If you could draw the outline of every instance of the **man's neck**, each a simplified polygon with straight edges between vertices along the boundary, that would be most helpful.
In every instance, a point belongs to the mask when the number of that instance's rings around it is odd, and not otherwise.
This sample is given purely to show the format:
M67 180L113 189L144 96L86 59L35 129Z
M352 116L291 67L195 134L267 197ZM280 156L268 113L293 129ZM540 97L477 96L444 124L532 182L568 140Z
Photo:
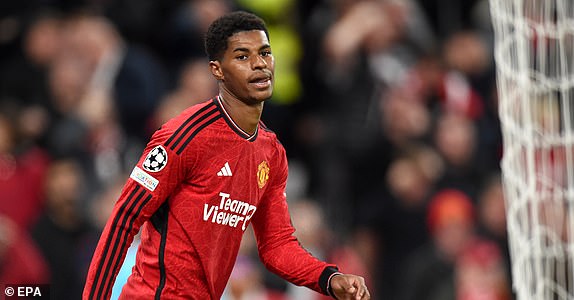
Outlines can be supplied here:
M263 102L258 103L254 104L248 104L238 99L234 96L229 93L224 89L220 89L219 97L223 106L234 122L243 130L249 134L253 134L256 130L262 113L263 107Z

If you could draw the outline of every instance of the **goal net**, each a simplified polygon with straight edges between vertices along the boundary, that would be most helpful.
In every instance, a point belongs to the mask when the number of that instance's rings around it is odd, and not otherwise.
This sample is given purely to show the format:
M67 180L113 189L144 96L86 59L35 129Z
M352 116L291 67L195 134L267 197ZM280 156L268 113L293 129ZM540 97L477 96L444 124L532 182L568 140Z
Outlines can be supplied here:
M495 36L495 57L499 98L499 109L504 145L504 153L501 165L503 177L514 290L519 300L536 299L574 299L574 101L574 0L490 0L490 7Z

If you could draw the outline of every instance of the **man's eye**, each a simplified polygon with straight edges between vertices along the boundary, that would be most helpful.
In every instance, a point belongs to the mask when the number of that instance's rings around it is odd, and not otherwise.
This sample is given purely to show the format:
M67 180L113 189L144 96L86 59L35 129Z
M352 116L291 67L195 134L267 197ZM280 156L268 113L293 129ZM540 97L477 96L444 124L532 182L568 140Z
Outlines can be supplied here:
M268 56L272 55L271 51L264 51L260 54L263 56Z
M240 55L236 57L236 59L241 60L246 60L247 58L247 56L245 55Z

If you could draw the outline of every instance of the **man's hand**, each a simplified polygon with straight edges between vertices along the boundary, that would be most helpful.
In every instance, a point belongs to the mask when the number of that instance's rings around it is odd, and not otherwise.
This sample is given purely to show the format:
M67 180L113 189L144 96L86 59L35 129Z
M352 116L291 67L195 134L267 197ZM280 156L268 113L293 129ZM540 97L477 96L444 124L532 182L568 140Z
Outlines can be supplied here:
M339 274L332 277L330 283L331 290L334 297L339 300L367 300L371 299L370 294L368 290L363 277L355 275L347 274Z

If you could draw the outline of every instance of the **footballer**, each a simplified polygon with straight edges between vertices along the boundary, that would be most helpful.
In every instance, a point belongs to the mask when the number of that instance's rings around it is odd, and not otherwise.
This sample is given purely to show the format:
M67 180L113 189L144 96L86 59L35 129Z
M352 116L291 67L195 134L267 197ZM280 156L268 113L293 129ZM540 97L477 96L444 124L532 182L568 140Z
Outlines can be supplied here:
M109 299L114 281L134 236L141 230L141 241L132 273L122 291L119 299L220 299L234 265L242 237L248 225L253 227L257 241L259 256L266 268L294 284L304 286L337 299L371 299L363 277L341 273L336 266L317 259L302 248L294 236L287 205L285 190L288 172L285 150L276 137L260 120L265 101L272 96L274 76L274 60L266 26L260 18L247 12L233 12L219 18L210 25L205 37L205 48L210 61L209 67L219 86L219 94L212 99L186 109L178 116L168 121L154 133L126 183L101 236L91 262L82 299Z

